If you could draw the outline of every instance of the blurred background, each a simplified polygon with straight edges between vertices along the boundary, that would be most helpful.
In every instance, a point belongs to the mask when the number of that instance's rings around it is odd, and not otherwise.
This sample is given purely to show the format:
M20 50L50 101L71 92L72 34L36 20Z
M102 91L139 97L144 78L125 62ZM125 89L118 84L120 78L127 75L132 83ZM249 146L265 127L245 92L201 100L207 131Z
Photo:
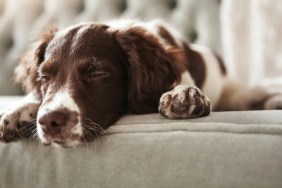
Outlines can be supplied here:
M222 56L231 74L243 84L252 86L265 81L274 80L278 81L282 75L282 0L0 0L0 95L14 95L22 93L20 87L14 84L12 80L13 70L22 55L39 33L50 24L55 24L62 28L72 24L84 21L105 21L120 18L140 19L145 21L160 18L164 19L182 33L191 42L207 45Z

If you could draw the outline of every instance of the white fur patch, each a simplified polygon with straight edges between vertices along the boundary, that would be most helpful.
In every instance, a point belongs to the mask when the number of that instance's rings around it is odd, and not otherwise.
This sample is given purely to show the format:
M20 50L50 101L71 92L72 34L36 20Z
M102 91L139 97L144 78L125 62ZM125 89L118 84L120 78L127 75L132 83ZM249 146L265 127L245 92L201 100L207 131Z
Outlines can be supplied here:
M49 143L45 137L44 136L43 130L42 129L39 123L38 122L36 128L37 126L37 134L40 139L42 143L46 144L50 144Z
M1 119L0 123L0 127L5 124L1 121L4 121L4 119L10 122L8 126L5 128L11 128L13 129L17 127L20 122L28 122L32 120L35 116L37 111L40 104L40 99L39 101L33 92L30 93L20 101L13 103L7 108L2 112L0 112L0 113L3 117Z
M19 120L20 122L25 121L27 122L31 120L31 116L29 115L35 116L36 110L37 110L40 103L40 99L39 101L33 92L30 92L22 101L22 102L14 106L18 106L16 108L26 107L24 111L21 111Z
M75 48L79 42L82 42L79 40L85 33L86 32L91 28L93 24L88 23L84 23L77 32L73 40L72 48Z
M188 71L186 71L182 73L181 76L181 82L178 84L183 85L195 85L195 83L193 79Z
M216 107L219 101L221 94L223 90L224 82L224 78L221 72L220 64L219 64L218 60L213 52L208 48L204 46L192 44L191 48L201 54L205 64L206 70L205 80L202 89L203 94L204 94L209 97L213 105L213 107Z
M55 34L54 38L50 43L49 45L51 45L51 44L56 46L60 46L64 44L64 42L68 42L66 41L65 40L65 36L70 33L70 31L74 29L79 27L78 31L77 32L74 36L74 44L73 44L75 47L77 40L78 42L79 37L81 37L86 30L92 25L94 24L90 22L83 22L78 24L72 25L59 31ZM51 56L50 55L47 50L47 53L45 55L45 59L47 59ZM56 41L55 43L52 41Z
M72 111L75 111L79 113L79 108L78 106L73 99L69 93L67 89L61 89L55 94L51 101L45 104L44 105L45 101L43 101L43 107L39 110L38 115L39 117L48 112L54 111L60 108L64 107Z
M70 111L74 111L80 114L80 111L78 106L75 102L73 98L71 96L68 90L69 89L64 88L60 90L55 94L50 102L47 102L43 101L43 104L41 108L39 109L38 114L38 120L46 114L60 109L65 108L69 109ZM72 129L72 131L73 134L77 134L81 136L82 136L83 132L82 126L81 123L81 119L78 119L78 123L74 126L76 128ZM37 120L37 127L39 138L43 141L44 139L43 132L39 122Z
M55 38L59 38L63 37L69 33L69 32L75 28L76 28L85 24L87 24L87 22L83 23L72 25L66 28L61 30L56 34Z
M182 91L185 91L187 89L188 85L178 85L173 89L172 93L172 97L173 96L177 94L180 101L181 102L182 102L186 100L186 93Z

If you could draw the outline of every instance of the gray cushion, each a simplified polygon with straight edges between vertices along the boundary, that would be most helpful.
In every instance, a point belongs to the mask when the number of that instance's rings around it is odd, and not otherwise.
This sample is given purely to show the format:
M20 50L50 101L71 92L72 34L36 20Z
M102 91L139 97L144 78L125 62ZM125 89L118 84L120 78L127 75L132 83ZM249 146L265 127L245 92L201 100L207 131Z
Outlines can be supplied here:
M191 120L168 120L161 118L158 114L138 115L126 115L107 131L106 135L101 137L94 142L74 149L64 149L43 146L36 140L28 140L6 145L0 143L0 187L95 187L112 187L116 188L123 187L145 187L161 188L194 187L226 187L255 188L282 187L282 111L256 111L252 112L216 112L207 117Z

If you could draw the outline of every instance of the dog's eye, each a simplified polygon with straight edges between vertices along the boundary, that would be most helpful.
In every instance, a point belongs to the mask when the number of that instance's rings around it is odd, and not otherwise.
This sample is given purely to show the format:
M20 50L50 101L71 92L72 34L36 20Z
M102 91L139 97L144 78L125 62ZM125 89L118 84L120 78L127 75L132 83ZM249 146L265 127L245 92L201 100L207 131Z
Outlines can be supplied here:
M41 76L40 80L44 83L47 83L50 79L50 77L46 75L42 75L44 76Z
M88 63L87 71L88 79L94 79L101 78L105 77L109 75L109 73L103 70L103 67L99 60L94 57L93 58L89 64Z
M89 76L90 79L98 78L105 77L109 75L109 73L101 71L94 71L90 73Z

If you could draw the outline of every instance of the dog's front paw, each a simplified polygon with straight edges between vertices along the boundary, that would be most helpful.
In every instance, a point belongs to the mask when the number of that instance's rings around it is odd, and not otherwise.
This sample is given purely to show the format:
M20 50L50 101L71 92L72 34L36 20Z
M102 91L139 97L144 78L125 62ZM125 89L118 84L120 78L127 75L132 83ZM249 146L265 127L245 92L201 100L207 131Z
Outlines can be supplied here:
M9 142L16 141L22 137L27 137L32 134L33 134L33 132L36 128L35 123L35 119L36 115L39 105L38 103L27 103L25 104L19 105L15 105L15 107L9 108L0 113L0 141L7 143Z
M166 117L171 118L193 118L205 116L209 115L211 111L211 106L212 106L210 101L206 96L201 93L200 89L194 86L178 85L171 91L164 93L160 99L159 108L159 110L160 114Z

